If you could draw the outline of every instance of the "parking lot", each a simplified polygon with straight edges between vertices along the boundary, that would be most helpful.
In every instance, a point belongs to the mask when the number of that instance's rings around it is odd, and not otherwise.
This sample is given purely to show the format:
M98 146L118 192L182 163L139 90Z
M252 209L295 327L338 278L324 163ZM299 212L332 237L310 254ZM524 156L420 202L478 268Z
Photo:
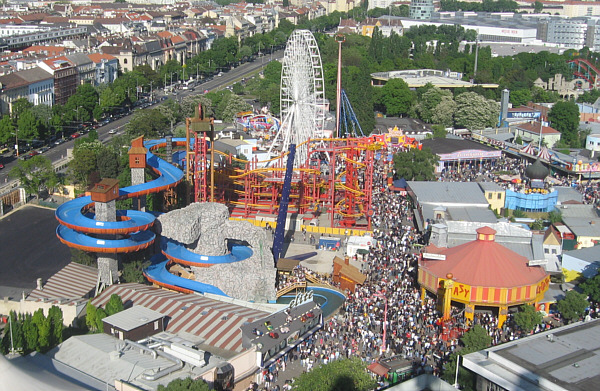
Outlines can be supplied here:
M70 250L58 240L55 233L58 223L55 218L53 209L42 208L28 205L16 210L0 219L0 298L9 297L20 298L23 291L27 294L36 287L36 278L42 278L44 282L51 276L70 262Z

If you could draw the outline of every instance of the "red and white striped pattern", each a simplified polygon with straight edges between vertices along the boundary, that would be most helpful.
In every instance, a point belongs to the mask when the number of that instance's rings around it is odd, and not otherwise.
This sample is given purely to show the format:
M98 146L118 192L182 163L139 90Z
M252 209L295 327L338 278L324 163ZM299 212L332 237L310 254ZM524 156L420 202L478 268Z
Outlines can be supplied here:
M547 148L546 147L542 147L538 154L538 158L539 157L543 160L550 161L550 154Z
M89 294L95 290L98 277L98 268L87 266L72 262L66 266L51 277L48 280L43 286L42 290L36 289L31 292L27 298L29 300L40 300L44 299L48 300L75 299L87 298Z
M166 331L176 334L182 332L188 333L204 339L206 345L233 352L240 352L244 350L242 346L242 334L240 328L242 324L266 317L269 313L238 305L207 298L199 295L174 292L134 283L111 285L99 296L92 301L95 306L104 306L112 294L116 294L120 296L124 304L140 305L162 313L170 317Z
M526 145L520 150L520 154L521 153L532 155L535 155L535 150L531 143L530 143Z

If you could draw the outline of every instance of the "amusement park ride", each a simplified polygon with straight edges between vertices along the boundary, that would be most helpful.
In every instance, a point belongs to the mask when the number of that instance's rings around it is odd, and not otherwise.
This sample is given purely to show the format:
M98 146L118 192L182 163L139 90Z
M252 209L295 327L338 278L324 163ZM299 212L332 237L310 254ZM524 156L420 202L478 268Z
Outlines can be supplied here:
M229 205L232 217L251 219L277 215L280 211L282 192L290 146L295 145L296 151L292 169L288 213L295 214L308 221L327 212L332 227L371 229L373 168L378 151L386 148L386 140L376 136L364 136L346 94L340 89L337 136L325 128L325 116L328 110L325 98L323 72L319 49L313 36L308 30L295 30L289 38L283 61L281 84L281 121L262 114L257 116L242 112L240 123L258 130L271 145L267 147L270 158L262 161L254 156L245 161L211 148L214 137L214 124L200 106L197 118L187 119L187 152L186 178L193 186L193 200L222 202Z

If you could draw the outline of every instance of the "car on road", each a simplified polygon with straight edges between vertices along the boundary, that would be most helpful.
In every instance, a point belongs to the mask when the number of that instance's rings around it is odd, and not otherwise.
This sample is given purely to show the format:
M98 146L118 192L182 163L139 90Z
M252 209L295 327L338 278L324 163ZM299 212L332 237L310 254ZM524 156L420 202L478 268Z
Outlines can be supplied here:
M54 143L55 145L59 145L65 142L66 142L66 140L61 138L61 139L56 140Z
M0 164L0 169L3 169L4 167L4 166L1 162Z
M45 146L41 148L38 151L40 154L45 152L51 149L49 148L51 147Z
M81 136L79 133L73 133L70 137L73 139L75 139Z
M117 133L117 129L110 129L108 133L111 134L115 134Z

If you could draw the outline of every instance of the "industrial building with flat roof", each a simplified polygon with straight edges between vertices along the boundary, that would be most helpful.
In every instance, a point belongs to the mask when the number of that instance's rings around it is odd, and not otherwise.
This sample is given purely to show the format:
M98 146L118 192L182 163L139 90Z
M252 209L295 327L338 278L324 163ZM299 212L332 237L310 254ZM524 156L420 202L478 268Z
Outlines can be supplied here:
M513 341L463 356L462 365L477 375L477 390L563 391L587 391L600 389L600 320L592 320L584 322L580 322Z

